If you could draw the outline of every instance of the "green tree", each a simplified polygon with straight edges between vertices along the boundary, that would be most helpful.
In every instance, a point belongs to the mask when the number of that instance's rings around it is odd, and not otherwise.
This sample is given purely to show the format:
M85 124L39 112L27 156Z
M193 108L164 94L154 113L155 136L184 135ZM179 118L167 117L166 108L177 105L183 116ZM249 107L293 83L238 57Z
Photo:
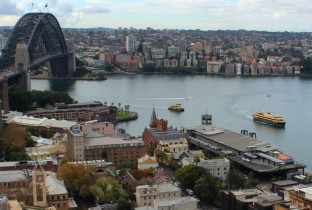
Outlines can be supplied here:
M33 101L31 92L25 90L21 88L13 88L9 90L9 102L10 100L9 107L10 105L10 110L15 110L23 112L25 111L29 111L34 109L33 105Z
M231 167L229 172L226 178L226 182L227 188L232 189L244 188L245 186L246 181L247 181L246 177L233 167Z
M113 202L114 203L120 200L125 200L129 197L125 190L123 190L121 185L117 181L110 177L103 177L98 179L97 178L96 184L95 184L90 187L90 191L92 194L100 204L109 203Z
M126 200L122 199L123 200L119 200L118 203L116 210L134 210L134 204Z
M197 155L194 159L194 161L196 164L197 166L198 162L200 162L200 159Z
M153 146L152 146L148 148L148 155L150 156L154 156L155 147Z
M124 108L125 108L125 112L129 113L130 105L125 105Z
M207 174L202 175L196 182L194 189L195 194L200 197L204 201L214 205L218 205L219 198L218 197L219 190L221 189L221 184L217 178L213 176L209 173L205 173Z
M119 102L118 105L118 109L120 112L120 108L122 104Z
M66 163L61 166L59 173L59 176L63 179L71 195L78 196L85 198L89 197L91 195L89 189L92 184L92 181L94 169L93 167L85 167L84 165L80 164L76 165Z
M26 135L25 143L25 147L33 147L38 143L36 142L32 139L32 138L30 133L28 132Z
M153 183L153 179L149 177L144 177L140 179L136 184L137 186L144 185L152 185Z
M156 155L156 160L161 163L165 164L168 163L169 159L168 161L168 155L167 157L166 153L161 151L162 152L158 152Z
M208 173L208 170L202 167L191 164L177 170L176 172L176 176L183 184L185 186L192 189L194 188L196 180L197 180L203 175Z

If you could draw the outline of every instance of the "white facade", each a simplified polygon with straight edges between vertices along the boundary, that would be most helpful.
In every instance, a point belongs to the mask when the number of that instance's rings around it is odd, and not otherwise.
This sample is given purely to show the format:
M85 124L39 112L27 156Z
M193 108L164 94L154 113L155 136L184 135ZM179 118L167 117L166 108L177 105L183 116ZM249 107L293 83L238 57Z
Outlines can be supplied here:
M209 61L211 62L207 62L207 73L219 73L220 71L222 66L222 62L221 62Z
M135 36L133 35L128 35L130 36L126 36L126 51L129 53L135 53L137 49L137 40Z
M83 161L84 159L84 145L85 147L84 141L84 137L82 132L78 129L71 129L73 130L68 130L68 136L67 134L68 142L67 151L67 155L70 159L72 161Z
M201 158L200 157L200 162L197 163L197 165L205 168L210 170L211 174L216 177L220 179L224 180L230 169L230 162L229 160L225 158L221 159L213 159L205 160ZM195 164L194 159L195 158L184 158L182 161L182 165L183 167L190 164Z
M162 48L158 48L160 49L152 49L152 51L151 49L152 59L161 59L165 58L166 54L166 50Z
M236 66L236 73L237 75L241 75L242 71L242 64L241 63L237 63Z

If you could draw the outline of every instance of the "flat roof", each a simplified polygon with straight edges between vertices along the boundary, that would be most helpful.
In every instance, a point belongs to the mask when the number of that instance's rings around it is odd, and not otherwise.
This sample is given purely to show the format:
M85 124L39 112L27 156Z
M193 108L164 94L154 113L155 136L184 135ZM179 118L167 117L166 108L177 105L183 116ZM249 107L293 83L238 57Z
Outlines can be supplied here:
M187 130L191 130L199 135L226 146L237 150L242 152L246 152L250 151L247 146L256 146L258 151L266 152L272 150L277 149L277 147L273 144L256 139L249 136L244 135L227 129L210 125L199 125L201 126L190 127L192 128L187 128Z
M175 204L183 205L183 203L185 203L196 200L195 198L191 197L176 197L178 198L162 199L158 199L153 202L156 202L158 205L158 207L166 207L172 205L177 205Z
M136 146L145 145L145 142L141 139L136 139L138 138L132 139L133 138L126 139L115 136L107 136L99 134L93 135L94 132L90 131L92 132L89 131L88 135L85 138L85 147L90 147L103 146L107 145L107 146L111 145L113 148L113 145L124 146Z
M308 188L303 188L299 190L308 194L312 195L312 187L306 187Z
M22 170L12 170L10 171L0 171L0 183L19 182L17 181L27 180L27 175L26 171Z
M165 192L176 192L180 190L179 188L170 183L165 183L157 185L158 192L164 193Z

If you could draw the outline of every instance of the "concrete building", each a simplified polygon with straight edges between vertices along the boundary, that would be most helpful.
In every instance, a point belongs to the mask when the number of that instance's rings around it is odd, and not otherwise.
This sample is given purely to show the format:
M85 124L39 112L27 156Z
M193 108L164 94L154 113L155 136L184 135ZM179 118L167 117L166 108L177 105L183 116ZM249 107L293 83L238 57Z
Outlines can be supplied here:
M291 157L279 152L277 146L252 137L248 135L248 131L244 134L235 132L227 129L210 125L201 125L185 129L191 143L195 144L200 143L202 147L208 150L213 154L220 155L225 155L222 151L227 151L236 156L229 155L227 158L252 170L259 173L265 173L282 172L289 174L296 172L299 169L304 169L306 165L293 161L295 160Z
M163 60L164 68L170 68L171 64L170 66L170 60L169 59L165 59Z
M274 209L275 204L279 203L283 201L282 197L281 197L276 194L269 192L262 191L257 189L243 189L245 190L222 191L221 193L222 205L222 209L225 210L243 210L247 209L254 210L261 210Z
M248 65L244 65L243 68L243 75L250 75L250 66Z
M116 130L116 126L113 123L109 122L100 122L97 120L93 120L91 121L83 122L79 124L79 127L83 134L86 135L87 135L90 130L96 132L100 134L107 135L115 135Z
M55 158L64 157L66 153L66 145L61 141L63 140L56 140L41 138L33 138L35 142L37 142L36 146L34 147L26 147L25 149L28 155L32 160L45 159L50 158L48 157Z
M158 199L154 200L154 209L157 210L171 209L188 210L197 210L197 206L198 202L197 199L196 199L192 197L178 197L180 198L166 199Z
M45 118L43 117L54 118L60 120L71 120L81 122L88 121L92 120L92 117L93 113L104 113L109 114L109 109L106 105L105 107L101 102L84 102L86 103L82 103L66 105L59 106L55 109L43 110L31 111L26 113L27 115L32 116L38 118Z
M128 35L130 36L126 36L126 51L129 53L135 53L137 49L137 40L136 36L132 35Z
M228 63L230 64L226 64L225 67L225 75L234 75L235 73L235 68L234 64Z
M177 57L179 53L180 49L179 48L174 46L170 46L169 48L168 46L168 57L171 58Z
M222 63L223 62L212 61L208 61L207 64L207 73L219 73L221 71Z
M242 73L242 64L241 63L237 63L236 66L236 73L237 75L241 75Z
M171 61L171 67L173 68L177 68L179 65L178 60L176 59L171 59L170 63Z
M200 160L197 164L197 166L200 166L205 168L209 170L213 176L214 176L221 180L225 180L226 177L230 169L230 162L229 160L225 158L219 159L207 159L207 160L200 158ZM190 164L196 164L194 160L194 158L183 158L181 162L183 167Z
M67 157L70 158L71 161L83 161L85 160L84 153L85 148L84 141L84 137L83 132L78 129L73 129L75 128L68 130L67 139L68 139L67 148Z
M63 132L67 130L71 127L78 124L76 122L65 120L60 120L44 118L38 118L30 116L30 117L26 116L16 116L6 122L12 124L17 124L19 125L33 127L42 128L48 130L54 130L55 132L59 132L57 131Z
M162 48L153 48L155 49L151 49L151 53L152 59L161 59L165 58L166 54L166 50Z
M136 202L138 207L147 206L153 206L156 199L169 199L174 198L181 197L181 191L182 190L170 183L163 183L165 184L153 185L155 186L145 185L137 186L136 191Z

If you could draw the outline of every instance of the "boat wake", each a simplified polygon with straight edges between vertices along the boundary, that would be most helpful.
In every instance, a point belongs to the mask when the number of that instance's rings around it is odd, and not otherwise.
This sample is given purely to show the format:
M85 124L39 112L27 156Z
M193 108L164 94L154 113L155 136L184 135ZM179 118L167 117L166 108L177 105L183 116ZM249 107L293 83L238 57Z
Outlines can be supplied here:
M136 100L150 101L161 100L189 100L194 99L194 97L190 97L184 96L186 97L167 97L151 98L138 98L133 100Z

